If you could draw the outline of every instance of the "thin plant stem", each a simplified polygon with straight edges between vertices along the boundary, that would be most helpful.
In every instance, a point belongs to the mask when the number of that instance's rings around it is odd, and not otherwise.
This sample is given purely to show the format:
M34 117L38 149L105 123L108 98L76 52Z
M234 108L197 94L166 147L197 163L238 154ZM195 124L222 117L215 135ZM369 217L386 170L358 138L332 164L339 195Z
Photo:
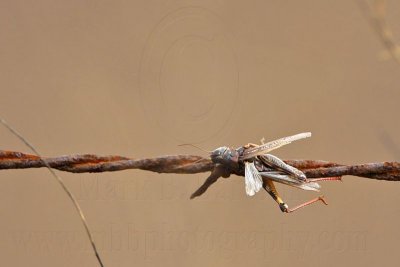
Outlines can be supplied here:
M57 180L60 185L72 202L78 213L80 217L82 223L84 227L98 262L101 267L104 266L96 247L94 240L88 225L87 221L79 204L77 200L70 190L69 190L60 176L58 176L48 163L42 159L39 153L30 142L11 126L7 123L4 119L0 118L0 123L4 125L10 132L18 138L31 150L37 155L39 161L49 170L53 177Z

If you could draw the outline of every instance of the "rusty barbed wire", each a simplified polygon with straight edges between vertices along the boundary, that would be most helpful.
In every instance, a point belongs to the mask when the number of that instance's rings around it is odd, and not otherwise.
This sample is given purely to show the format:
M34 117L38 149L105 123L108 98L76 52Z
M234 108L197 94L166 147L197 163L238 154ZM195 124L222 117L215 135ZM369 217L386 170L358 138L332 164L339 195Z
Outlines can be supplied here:
M16 169L37 168L46 167L46 164L52 168L62 171L74 173L83 173L87 172L92 173L118 171L133 169L138 169L160 173L190 174L208 172L214 170L214 165L211 160L200 156L192 155L169 155L151 158L134 159L122 156L115 155L107 156L100 156L91 154L73 155L66 155L57 157L41 158L37 156L20 152L8 151L0 150L0 169ZM388 162L370 163L355 165L346 165L320 160L283 160L288 164L303 171L308 179L317 178L349 175L372 179L392 181L400 181L400 162ZM244 173L234 173L243 177Z
M95 255L100 267L104 266L97 249L86 219L80 206L73 194L66 186L62 179L55 173L53 169L74 173L95 172L103 172L118 171L130 169L138 169L162 173L169 173L192 174L212 171L205 181L195 192L191 194L190 199L201 196L212 185L221 177L226 178L233 174L244 176L243 169L231 170L222 165L213 163L209 158L193 155L170 155L151 158L134 159L122 156L115 155L107 156L100 156L92 154L74 155L67 155L55 157L42 157L33 146L4 120L0 118L0 123L27 145L36 155L19 152L0 150L0 170L13 169L39 168L43 167L47 168L60 184L74 205L78 212L85 229ZM394 162L370 163L358 165L344 165L326 161L318 160L285 160L285 163L303 171L306 176L311 182L313 178L340 178L345 175L352 175L367 178L392 181L400 181L400 162ZM320 196L316 201L320 200L325 201ZM301 205L296 208L292 209L293 211L301 207ZM304 206L312 202L308 202L303 204Z

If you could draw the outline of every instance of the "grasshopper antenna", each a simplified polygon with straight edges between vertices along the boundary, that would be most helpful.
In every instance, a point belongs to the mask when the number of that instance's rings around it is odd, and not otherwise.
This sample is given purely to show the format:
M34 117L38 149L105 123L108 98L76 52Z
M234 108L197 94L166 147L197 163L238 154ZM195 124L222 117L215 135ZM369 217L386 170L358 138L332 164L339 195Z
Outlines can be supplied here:
M37 155L48 169L54 178L56 178L58 182L70 199L78 212L83 225L85 229L98 262L101 267L104 267L103 263L98 252L91 233L88 225L82 210L75 197L72 193L67 187L61 177L59 177L46 161L42 159L41 155L38 152L33 145L28 142L23 136L7 123L4 119L0 118L0 123L4 126L14 135L19 139Z
M180 144L177 146L191 146L196 148L204 152L211 154L212 152L213 151L208 151L197 146L193 144L187 143L185 144Z

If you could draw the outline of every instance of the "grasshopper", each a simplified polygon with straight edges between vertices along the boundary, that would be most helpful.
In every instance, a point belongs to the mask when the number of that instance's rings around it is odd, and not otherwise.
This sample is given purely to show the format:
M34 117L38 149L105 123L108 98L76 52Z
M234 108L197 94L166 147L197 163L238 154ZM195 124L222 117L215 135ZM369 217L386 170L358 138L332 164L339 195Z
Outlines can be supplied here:
M276 156L269 154L269 152L295 141L306 138L311 137L311 133L308 132L282 138L266 143L262 140L260 145L250 143L244 146L235 149L224 146L216 149L210 152L211 161L215 164L215 169L200 188L192 194L191 198L199 196L205 192L209 186L216 182L219 177L228 177L232 173L240 175L244 173L245 179L245 191L248 196L253 196L263 188L277 203L281 211L286 213L290 213L316 202L320 201L327 204L322 195L318 197L292 208L291 208L283 201L275 187L274 182L276 182L298 188L304 190L319 191L320 186L316 181L324 181L341 180L341 177L334 177L307 179L306 175L300 170L287 164Z

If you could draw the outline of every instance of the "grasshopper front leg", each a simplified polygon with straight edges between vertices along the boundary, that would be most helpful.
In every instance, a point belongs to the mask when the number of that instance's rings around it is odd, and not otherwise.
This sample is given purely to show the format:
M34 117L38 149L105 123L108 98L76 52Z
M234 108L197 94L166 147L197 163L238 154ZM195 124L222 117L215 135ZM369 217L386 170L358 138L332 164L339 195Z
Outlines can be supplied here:
M259 145L253 143L249 143L247 144L244 146L242 146L246 149L254 147L258 147Z
M200 196L206 192L208 188L212 185L221 177L229 177L230 173L221 165L217 165L214 169L210 175L204 182L190 197L190 199L193 199Z
M243 147L245 148L248 149L246 148L258 147L259 145L252 143L249 143ZM260 141L262 145L265 144L265 138L263 137Z

